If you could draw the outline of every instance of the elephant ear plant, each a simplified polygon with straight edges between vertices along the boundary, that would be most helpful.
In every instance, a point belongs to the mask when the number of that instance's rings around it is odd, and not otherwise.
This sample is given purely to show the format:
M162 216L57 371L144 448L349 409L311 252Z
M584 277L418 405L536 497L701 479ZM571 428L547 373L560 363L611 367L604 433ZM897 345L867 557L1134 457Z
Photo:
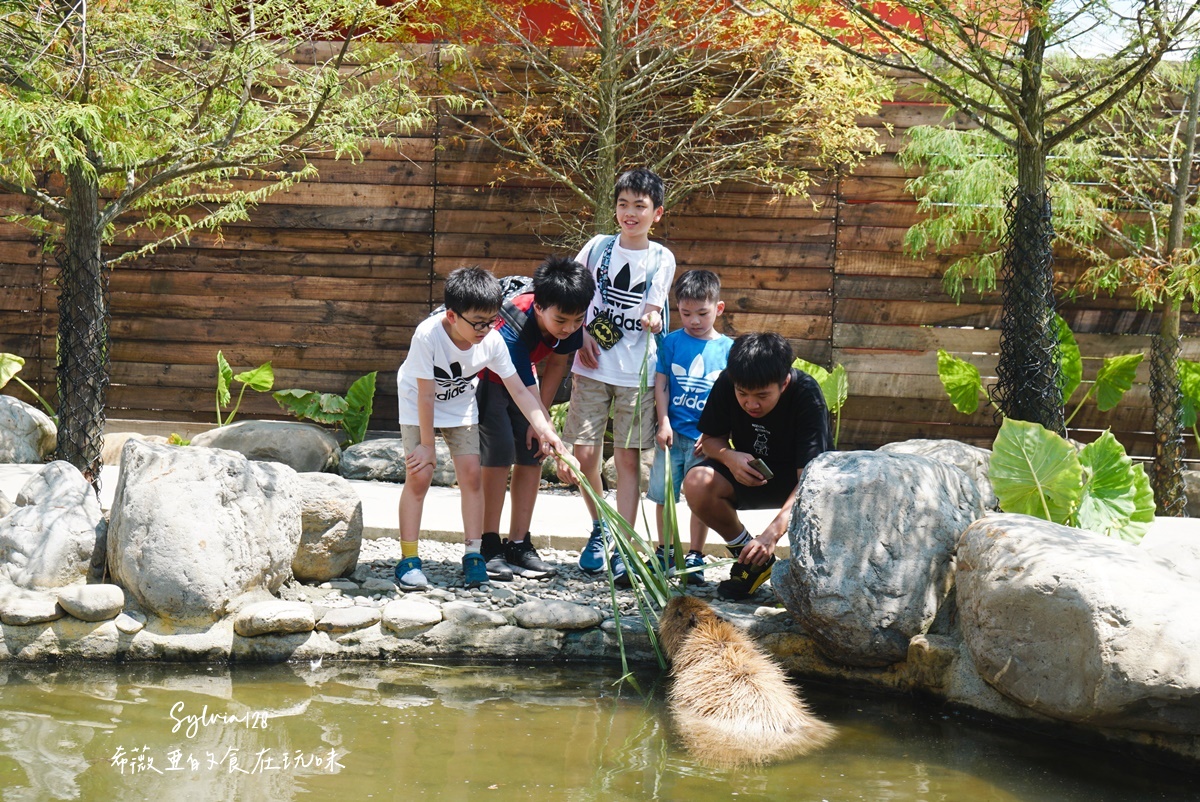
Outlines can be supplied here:
M837 447L840 430L840 419L841 411L848 397L848 377L844 366L838 363L831 372L820 366L802 359L797 358L793 363L793 367L797 368L811 376L816 380L822 391L827 406L835 421L834 427L833 446Z
M9 381L15 381L19 384L38 401L57 425L57 416L55 411L46 400L29 385L16 375L26 363L22 357L9 353L0 353L0 390L7 385Z
M218 427L231 424L239 409L246 389L250 388L260 392L269 392L274 382L273 369L269 361L251 370L244 371L235 375L230 365L224 356L222 351L218 351L217 358L218 371L216 393L216 417ZM222 410L228 407L231 401L231 389L234 382L242 384L236 403L228 415L222 418Z
M1095 441L1078 450L1069 441L1035 423L1005 419L993 446L989 476L1002 511L1020 513L1138 543L1153 521L1155 510L1154 496L1142 465L1133 463L1111 432L1106 431Z
M377 372L372 372L357 379L350 387L344 397L336 394L296 389L282 390L272 394L281 407L301 420L307 419L318 423L339 426L346 432L348 444L357 444L365 438L373 407Z

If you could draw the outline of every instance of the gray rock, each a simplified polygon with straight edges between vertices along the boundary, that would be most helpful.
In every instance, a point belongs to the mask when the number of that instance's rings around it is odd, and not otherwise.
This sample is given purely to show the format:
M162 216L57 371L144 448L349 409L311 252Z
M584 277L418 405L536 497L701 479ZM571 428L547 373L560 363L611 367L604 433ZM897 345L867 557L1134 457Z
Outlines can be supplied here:
M1172 518L1158 517L1139 544L1142 552L1168 564L1181 575L1200 584L1200 521L1192 518Z
M602 613L596 608L571 602L555 600L538 600L523 603L514 608L513 614L518 625L525 628L533 629L542 628L568 630L588 629L599 625L603 619Z
M57 603L55 596L49 593L16 590L5 593L0 599L0 622L10 626L19 626L44 623L62 618L66 612Z
M398 591L395 582L385 579L372 577L364 580L361 587L364 592L375 594L385 594Z
M320 582L351 573L356 568L362 540L363 522L362 501L349 482L340 476L322 473L303 473L297 475L297 489L301 502L302 535L296 554L292 562L292 571L298 580L308 582Z
M319 585L323 589L332 589L344 592L356 592L361 588L358 583L348 579L342 578L336 578Z
M450 602L442 606L442 614L445 621L451 622L461 627L474 628L487 628L503 626L508 623L506 618L502 615L479 607L473 604L464 602Z
M1090 725L1196 735L1200 732L1200 598L1194 582L1163 561L1126 542L1020 515L994 514L975 522L963 533L958 550L957 603L963 635L972 660L985 680L1007 697L1044 715Z
M984 508L991 510L999 510L998 503L989 476L991 451L986 449L952 440L920 439L913 439L905 441L890 443L880 447L879 452L913 454L927 457L956 466L962 470L977 483Z
M235 633L244 637L251 637L269 634L285 634L311 632L315 626L313 607L305 602L263 601L250 604L236 614L233 624Z
M116 617L124 609L125 597L122 587L110 584L89 584L71 586L58 591L58 602L69 615L82 621L93 622L105 621Z
M371 607L355 607L329 610L322 615L316 626L317 630L335 633L343 633L372 626L381 620L381 613L379 609Z
M1200 518L1200 471L1192 470L1186 470L1182 472L1185 485L1185 493L1187 501L1187 515L1192 518Z
M2 492L0 492L0 518L6 516L15 506L13 502Z
M346 447L342 453L339 470L342 476L347 479L404 483L406 475L404 456L403 441L398 438L369 440Z
M101 454L101 460L104 465L118 466L120 461L120 455L125 443L132 438L162 445L169 445L169 438L157 435L146 435L136 432L106 432L103 436L103 442Z
M337 440L330 431L314 424L288 421L245 421L213 429L195 436L191 441L191 447L219 448L236 451L253 460L283 463L300 473L336 470L340 459L340 448Z
M27 481L18 494L15 508L0 520L0 578L26 589L49 589L67 586L86 580L94 559L99 559L97 551L102 550L107 527L95 492L78 470L66 462L57 461L47 465Z
M130 635L138 633L145 627L146 623L145 617L139 613L132 611L120 613L115 619L115 625L120 632Z
M56 428L51 418L39 409L11 396L0 394L0 463L11 464L32 464L41 463L52 454L56 446L57 434Z
M788 530L793 558L772 575L774 590L802 627L831 659L851 666L884 666L904 659L911 637L926 632L953 583L953 550L960 531L983 513L978 487L961 469L923 456L860 451L823 453L806 468Z
M435 447L437 463L435 467L432 482L433 486L451 487L455 485L457 480L451 452L440 435L435 442Z
M108 543L108 562L113 580L127 589L145 610L170 620L215 619L222 615L234 597L257 588L275 592L291 574L291 564L301 535L301 516L294 471L283 465L251 461L234 452L200 448L175 448L131 440L125 445L112 509Z
M441 622L443 617L441 609L434 604L414 598L405 598L390 602L383 608L382 615L383 626L400 637L411 637Z

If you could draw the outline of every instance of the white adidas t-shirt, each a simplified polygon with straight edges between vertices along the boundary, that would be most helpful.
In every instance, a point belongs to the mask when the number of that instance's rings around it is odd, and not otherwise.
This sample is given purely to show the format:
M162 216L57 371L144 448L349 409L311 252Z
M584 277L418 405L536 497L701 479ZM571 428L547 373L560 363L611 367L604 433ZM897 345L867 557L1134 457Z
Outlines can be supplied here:
M585 318L588 323L606 309L624 335L610 350L600 350L598 366L595 370L584 367L577 355L572 370L577 374L616 386L638 387L643 360L646 360L648 386L652 388L656 362L656 339L642 331L641 319L647 304L666 309L676 267L675 259L670 250L653 241L646 250L627 250L614 242L608 270L609 289L606 303L600 291L600 274L604 250L610 235L597 235L586 244L576 257L577 262L589 266L598 286ZM646 286L647 272L656 267L650 286Z
M478 344L463 351L453 343L443 323L445 316L443 312L428 318L417 327L411 341L407 357L398 370L399 421L401 425L419 425L417 379L426 379L435 381L434 427L452 427L478 423L476 396L477 374L486 367L504 379L516 373L503 338L495 328Z

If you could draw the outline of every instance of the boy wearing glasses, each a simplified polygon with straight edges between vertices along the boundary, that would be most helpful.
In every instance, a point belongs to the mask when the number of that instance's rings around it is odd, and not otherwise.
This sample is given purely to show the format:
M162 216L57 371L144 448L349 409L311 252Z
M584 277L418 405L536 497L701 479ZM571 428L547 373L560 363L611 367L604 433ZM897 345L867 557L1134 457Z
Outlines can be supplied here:
M477 266L454 270L447 278L444 289L445 311L428 317L414 332L406 359L398 371L399 418L404 445L407 476L399 504L399 523L402 557L395 570L397 585L406 592L429 588L417 550L423 504L436 464L434 433L440 431L451 452L460 489L466 553L463 558L465 585L474 588L488 582L484 559L480 552L483 529L483 502L476 392L477 373L486 368L498 375L519 409L531 424L545 454L566 451L538 401L516 372L504 340L494 328L502 298L501 285L491 273Z

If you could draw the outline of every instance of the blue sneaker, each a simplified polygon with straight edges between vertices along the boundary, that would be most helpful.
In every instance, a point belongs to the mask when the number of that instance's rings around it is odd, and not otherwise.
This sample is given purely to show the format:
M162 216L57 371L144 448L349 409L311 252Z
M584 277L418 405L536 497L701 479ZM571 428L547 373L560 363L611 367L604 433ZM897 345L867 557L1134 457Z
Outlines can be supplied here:
M607 527L602 523L598 529L594 529L585 546L581 551L578 563L581 570L587 573L596 573L604 570L604 553L606 549L608 538Z
M619 551L614 549L610 557L610 565L614 583L617 587L626 588L632 587L632 581Z
M684 559L685 567L689 569L696 568L702 569L705 564L704 555L700 552L692 550L687 552ZM687 574L687 583L690 585L702 585L706 584L703 576L703 570L698 570Z
M464 554L462 561L465 586L469 588L477 588L484 584L489 582L486 566L486 561L480 553L474 552L469 552Z
M403 591L408 592L424 590L429 588L430 584L422 570L422 563L419 557L403 558L394 569L398 587Z

